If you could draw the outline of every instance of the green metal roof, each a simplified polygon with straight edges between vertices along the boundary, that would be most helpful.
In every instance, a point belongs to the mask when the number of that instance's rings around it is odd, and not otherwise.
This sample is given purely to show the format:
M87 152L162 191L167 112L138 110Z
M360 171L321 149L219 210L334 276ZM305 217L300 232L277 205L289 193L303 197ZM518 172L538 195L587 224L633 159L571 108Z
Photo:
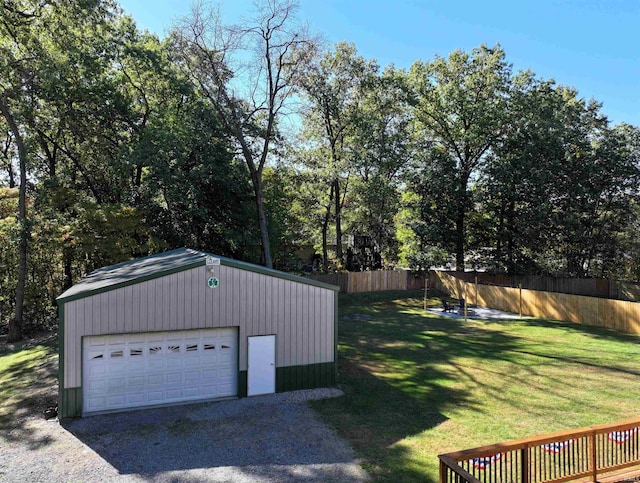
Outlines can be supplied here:
M263 274L296 282L339 291L339 287L257 265L186 248L178 249L112 265L98 269L82 279L58 297L57 301L61 303L82 298L186 270L205 265L205 259L210 256L220 259L222 265Z

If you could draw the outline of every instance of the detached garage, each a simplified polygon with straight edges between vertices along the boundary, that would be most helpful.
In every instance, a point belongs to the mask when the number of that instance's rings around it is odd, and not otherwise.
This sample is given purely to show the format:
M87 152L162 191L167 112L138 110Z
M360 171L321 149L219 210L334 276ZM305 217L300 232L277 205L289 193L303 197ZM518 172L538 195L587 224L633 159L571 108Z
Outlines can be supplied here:
M96 270L58 297L60 353L59 362L59 416L67 417L202 400L247 396L335 385L336 375L337 299L338 287L258 266L188 249L179 249Z

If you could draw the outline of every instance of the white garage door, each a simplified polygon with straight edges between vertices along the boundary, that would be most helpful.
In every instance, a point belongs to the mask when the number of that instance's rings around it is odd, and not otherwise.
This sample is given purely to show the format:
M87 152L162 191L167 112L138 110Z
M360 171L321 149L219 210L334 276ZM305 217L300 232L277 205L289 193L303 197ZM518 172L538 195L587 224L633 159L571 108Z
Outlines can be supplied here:
M220 397L237 395L237 329L225 328L84 337L83 342L83 413L87 413Z

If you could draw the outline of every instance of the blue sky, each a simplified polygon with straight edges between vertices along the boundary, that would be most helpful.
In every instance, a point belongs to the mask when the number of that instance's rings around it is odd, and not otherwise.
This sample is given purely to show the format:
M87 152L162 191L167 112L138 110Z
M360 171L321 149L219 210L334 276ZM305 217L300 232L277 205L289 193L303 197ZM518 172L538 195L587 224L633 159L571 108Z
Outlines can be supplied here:
M437 54L444 57L457 48L469 50L483 43L490 45L501 44L515 70L530 69L540 77L555 79L558 83L576 87L581 97L594 98L603 104L602 112L614 123L625 122L640 126L640 0L405 0L300 0L299 20L308 23L312 31L321 35L331 44L343 40L353 42L363 57L376 59L382 67L391 63L407 69L416 59L429 60ZM172 20L189 12L189 0L120 0L120 4L136 21L139 28L150 30L163 37L171 26ZM252 10L253 0L223 0L218 2L227 21L235 23Z

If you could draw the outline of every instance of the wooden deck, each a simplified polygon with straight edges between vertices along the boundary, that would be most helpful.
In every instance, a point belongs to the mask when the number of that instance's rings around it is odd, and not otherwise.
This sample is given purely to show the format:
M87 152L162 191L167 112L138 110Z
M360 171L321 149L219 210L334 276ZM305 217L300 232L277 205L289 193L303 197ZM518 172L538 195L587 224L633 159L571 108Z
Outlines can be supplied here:
M640 481L640 417L631 420L526 438L440 455L440 482L499 483L542 483L551 482L558 483L571 481L612 483L622 481Z

